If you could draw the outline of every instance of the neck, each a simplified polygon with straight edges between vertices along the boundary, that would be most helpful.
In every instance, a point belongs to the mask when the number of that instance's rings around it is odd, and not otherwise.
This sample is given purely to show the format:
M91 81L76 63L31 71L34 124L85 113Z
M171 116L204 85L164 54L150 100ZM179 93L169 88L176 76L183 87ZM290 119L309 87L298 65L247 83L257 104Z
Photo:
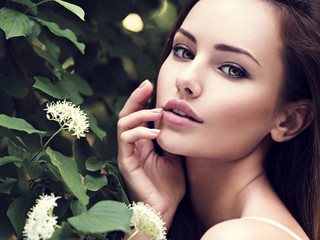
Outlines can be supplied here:
M186 158L186 162L187 168L191 202L194 207L195 214L198 219L201 226L205 230L218 223L229 219L240 218L244 210L247 196L246 189L261 176L263 175L263 171L262 162L266 152L262 149L257 148L247 156L237 160L227 161L212 159Z

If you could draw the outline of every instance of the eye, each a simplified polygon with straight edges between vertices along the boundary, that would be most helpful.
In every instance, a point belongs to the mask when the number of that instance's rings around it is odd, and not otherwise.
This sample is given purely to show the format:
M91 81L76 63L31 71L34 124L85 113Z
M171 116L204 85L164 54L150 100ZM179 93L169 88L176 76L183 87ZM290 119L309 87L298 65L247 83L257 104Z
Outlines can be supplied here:
M239 66L231 65L233 64L228 64L221 66L219 69L229 77L232 78L241 79L250 77L246 70Z
M186 59L190 59L190 60L194 59L194 56L190 49L185 46L181 45L177 45L173 47L173 51L175 56L181 58Z

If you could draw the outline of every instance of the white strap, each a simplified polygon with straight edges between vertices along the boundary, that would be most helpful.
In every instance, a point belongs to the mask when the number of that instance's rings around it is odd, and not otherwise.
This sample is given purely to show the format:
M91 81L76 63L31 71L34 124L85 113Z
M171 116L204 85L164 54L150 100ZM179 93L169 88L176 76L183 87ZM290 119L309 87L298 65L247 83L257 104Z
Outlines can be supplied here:
M273 220L265 218L257 217L246 217L244 218L240 218L243 219L249 219L261 221L271 224L283 230L289 234L293 237L298 240L304 240L295 233L286 227L279 223Z

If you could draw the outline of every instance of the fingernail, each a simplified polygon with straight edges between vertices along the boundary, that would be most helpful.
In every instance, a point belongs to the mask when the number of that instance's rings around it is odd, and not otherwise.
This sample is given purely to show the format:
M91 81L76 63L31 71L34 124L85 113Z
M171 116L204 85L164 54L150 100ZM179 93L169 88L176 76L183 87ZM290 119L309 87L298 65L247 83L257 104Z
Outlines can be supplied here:
M151 132L155 134L159 134L160 132L160 130L158 129L150 129Z
M152 109L151 112L154 113L160 113L164 110L161 108L154 108L156 109Z
M140 84L138 88L140 89L147 85L147 84L149 81L150 80L146 80L144 81Z

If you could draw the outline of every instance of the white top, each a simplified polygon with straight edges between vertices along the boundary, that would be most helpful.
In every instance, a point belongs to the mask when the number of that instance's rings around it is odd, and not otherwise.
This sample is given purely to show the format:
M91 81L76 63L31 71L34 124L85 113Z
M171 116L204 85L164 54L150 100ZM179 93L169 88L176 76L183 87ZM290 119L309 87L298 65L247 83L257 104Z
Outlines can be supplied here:
M286 227L279 223L273 220L265 218L257 217L246 217L244 218L240 218L243 219L249 219L261 221L268 223L277 227L283 230L289 234L294 238L297 240L304 240L295 233Z

